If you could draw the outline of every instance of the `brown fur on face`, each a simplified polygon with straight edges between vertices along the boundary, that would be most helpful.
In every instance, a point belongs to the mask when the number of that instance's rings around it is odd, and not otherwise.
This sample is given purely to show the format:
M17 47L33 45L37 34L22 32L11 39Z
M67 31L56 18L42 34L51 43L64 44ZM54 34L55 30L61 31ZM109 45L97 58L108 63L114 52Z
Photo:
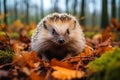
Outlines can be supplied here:
M61 59L71 53L74 54L76 54L80 52L84 49L85 45L85 41L84 36L82 30L79 25L78 21L72 16L67 14L61 13L63 14L55 13L50 15L49 15L42 20L38 25L35 32L34 33L31 40L32 42L32 46L31 44L32 49L38 52L38 54L42 54L46 55L48 59L50 59L54 57L60 59ZM65 40L64 41L62 44L60 43L59 43L59 39Z

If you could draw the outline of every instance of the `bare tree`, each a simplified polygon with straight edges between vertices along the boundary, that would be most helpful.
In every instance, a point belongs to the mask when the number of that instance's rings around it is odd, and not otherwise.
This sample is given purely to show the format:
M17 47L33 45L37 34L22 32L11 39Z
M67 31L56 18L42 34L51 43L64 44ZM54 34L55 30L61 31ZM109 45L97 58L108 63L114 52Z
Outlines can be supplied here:
M59 12L58 3L59 0L54 0L54 12Z
M29 8L30 8L29 4L30 0L24 0L24 2L26 6L26 21L28 25L29 23Z
M24 0L20 0L20 7L21 5L20 9L21 13L20 11L21 21L23 22L27 21L25 19L25 12L27 11L24 11L24 7L25 3L24 5Z
M118 20L120 23L120 5L118 7ZM120 0L119 0L118 4L120 4L120 1Z
M101 26L102 28L106 28L108 25L108 11L107 4L107 0L102 0L102 9L101 22Z
M85 25L85 0L82 0L81 5L81 10L80 19L80 23L82 26Z
M94 27L96 23L96 19L95 21L96 15L96 8L95 10L96 5L95 7L96 3L95 0L92 0L94 7L93 6L94 10L92 16L92 27Z
M15 16L15 20L17 20L17 14L18 16L17 8L17 4L18 6L17 0L14 0L15 4L14 3L14 8L15 12L14 10Z
M0 16L2 12L2 9L1 6L2 8L1 4L2 6L1 0L0 1Z
M41 18L45 17L44 16L44 9L43 0L39 0L41 1L40 4L40 8Z
M116 2L115 1L117 0L112 0L112 5L111 3L112 7L111 9L112 9L111 13L112 11L112 18L115 18L116 16Z
M65 1L66 9L66 13L69 13L69 8L68 3L69 5L69 0L67 0Z
M1 7L2 3L1 0L0 1L0 16L2 13L2 7L1 9L2 5ZM0 20L0 25L2 22L2 20Z
M38 6L37 5L33 6L35 7L36 15L36 23L38 23Z
M4 7L4 16L5 14L4 18L4 22L7 26L7 0L3 0L4 2L3 1Z
M49 12L53 13L54 12L53 8L54 8L53 0L50 0L51 6L51 11Z
M77 13L77 9L76 11L77 6L77 2L79 1L75 0L72 0L74 1L73 4L73 14L76 15Z

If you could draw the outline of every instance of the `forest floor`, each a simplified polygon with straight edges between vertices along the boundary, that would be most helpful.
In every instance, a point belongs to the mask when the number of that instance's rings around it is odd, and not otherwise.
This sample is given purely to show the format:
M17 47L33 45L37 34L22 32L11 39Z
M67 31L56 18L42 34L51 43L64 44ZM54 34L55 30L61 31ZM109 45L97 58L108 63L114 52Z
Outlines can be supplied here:
M105 30L100 29L89 31L89 29L84 29L86 39L86 43L87 43L85 48L84 51L73 57L68 57L61 60L60 61L54 58L49 62L47 62L43 60L39 57L35 51L30 50L30 38L36 26L35 22L31 22L30 25L25 25L27 24L22 23L18 20L13 23L12 25L5 27L5 24L1 24L0 30L0 80L49 80L69 80L74 79L74 80L78 79L83 80L111 80L116 79L114 80L119 80L120 72L120 24L114 19L112 19L111 22L113 24L109 25ZM6 27L6 31L2 31L5 29ZM100 33L95 33L98 32Z

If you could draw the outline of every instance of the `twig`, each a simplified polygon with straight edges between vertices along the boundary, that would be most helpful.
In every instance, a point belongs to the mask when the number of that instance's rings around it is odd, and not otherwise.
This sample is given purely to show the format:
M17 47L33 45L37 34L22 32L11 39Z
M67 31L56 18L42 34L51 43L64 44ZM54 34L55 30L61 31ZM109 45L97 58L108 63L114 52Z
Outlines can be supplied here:
M0 69L6 66L14 64L12 63L6 63L8 64L4 64L0 66Z

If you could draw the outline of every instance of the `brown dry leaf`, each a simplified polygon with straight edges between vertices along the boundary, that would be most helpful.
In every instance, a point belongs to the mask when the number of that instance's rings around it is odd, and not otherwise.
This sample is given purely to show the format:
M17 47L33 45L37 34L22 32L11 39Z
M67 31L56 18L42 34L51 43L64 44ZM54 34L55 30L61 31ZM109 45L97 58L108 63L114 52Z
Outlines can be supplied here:
M36 28L36 26L35 22L31 21L28 27L26 27L26 31L28 31L32 30Z
M19 19L15 21L14 20L13 26L17 28L20 27L24 26L23 25Z
M91 47L86 45L85 50L81 53L76 56L68 58L63 61L64 62L68 63L72 65L72 69L81 70L85 68L85 66L89 61L94 60L94 51L92 47L91 49ZM63 65L64 65L64 64L63 63Z
M110 45L106 46L102 46L95 50L95 55L98 56L99 56L106 51L109 51L115 49L111 46Z
M22 67L26 67L24 66L31 68L35 68L39 66L40 65L40 61L39 57L38 57L36 52L34 51L30 52L24 52L20 54L18 54L14 57L13 62L14 64Z
M120 24L117 20L116 18L112 18L111 21L111 22L113 26L116 30L120 30Z
M100 43L96 45L95 54L97 56L99 56L106 51L113 50L113 47L111 45L112 35L110 29L110 27L106 27L108 28L103 32Z
M27 46L27 44L21 42L16 40L15 42L14 42L12 47L16 54L20 53L20 51L23 51Z
M101 43L106 41L112 37L109 25L103 33L102 32L102 37L100 43L101 41Z
M0 25L0 29L1 31L5 29L7 28L5 27L7 27L5 23L1 23Z
M118 23L116 19L114 18L112 18L110 22L112 23L114 27L117 27L117 23Z
M52 59L50 63L51 66L58 66L70 69L73 69L73 66L72 65L67 63L67 62L58 61L57 59Z
M19 40L25 43L30 43L30 38L26 35L28 34L27 31L23 30L20 35L20 36Z
M7 34L5 35L7 36L4 36L0 35L0 42L2 42L7 45L8 45L10 40Z
M93 48L87 45L86 44L84 51L85 52L80 53L80 56L83 57L88 57L89 55L89 57L94 55L94 51Z
M38 74L32 71L30 75L30 80L46 80L44 78L39 76Z
M84 77L85 73L82 71L73 70L61 67L57 66L56 66L51 67L55 70L52 74L52 75L55 79L64 80L70 80L75 78L79 78L79 79L83 77Z

